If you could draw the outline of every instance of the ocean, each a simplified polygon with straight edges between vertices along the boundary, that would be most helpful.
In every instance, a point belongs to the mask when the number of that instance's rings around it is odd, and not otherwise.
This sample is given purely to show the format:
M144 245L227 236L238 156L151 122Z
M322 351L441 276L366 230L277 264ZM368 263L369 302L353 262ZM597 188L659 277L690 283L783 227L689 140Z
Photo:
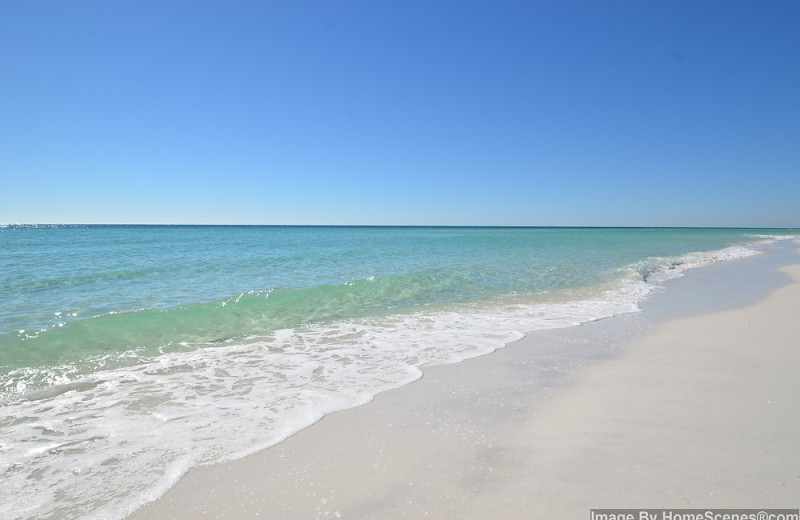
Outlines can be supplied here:
M452 363L492 352L531 331L572 326L640 309L638 304L688 268L755 255L773 241L799 233L795 230L729 229L196 226L3 226L0 232L0 519L119 519L163 493L193 466L234 459L275 444L333 411L366 403L378 393L419 379L425 366Z

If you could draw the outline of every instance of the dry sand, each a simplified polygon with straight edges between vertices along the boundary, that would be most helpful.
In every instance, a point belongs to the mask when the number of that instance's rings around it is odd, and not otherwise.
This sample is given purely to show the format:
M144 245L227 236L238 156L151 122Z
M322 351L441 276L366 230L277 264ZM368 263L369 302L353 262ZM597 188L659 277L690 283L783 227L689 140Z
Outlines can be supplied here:
M261 518L276 519L342 518L357 519L431 518L445 519L588 518L590 508L662 507L800 507L800 299L800 264L781 268L791 280L759 301L744 307L656 322L638 313L562 331L537 333L491 355L454 365L428 368L419 382L382 394L365 406L334 413L276 446L240 460L192 470L162 498L137 511L131 519Z

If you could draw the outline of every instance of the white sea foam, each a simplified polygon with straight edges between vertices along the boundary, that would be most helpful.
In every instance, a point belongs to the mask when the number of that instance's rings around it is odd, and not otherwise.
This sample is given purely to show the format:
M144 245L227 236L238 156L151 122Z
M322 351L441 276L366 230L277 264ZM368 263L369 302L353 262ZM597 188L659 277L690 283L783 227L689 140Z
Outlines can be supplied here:
M0 448L0 470L5 476L0 487L0 517L9 519L58 518L119 519L163 493L192 466L234 459L276 443L320 419L324 414L369 402L377 393L415 381L425 366L457 362L494 351L530 331L572 326L614 315L637 311L639 302L668 279L679 276L690 267L757 254L753 248L736 247L672 259L656 258L631 267L614 283L549 301L538 299L500 302L488 307L465 307L449 311L424 312L281 330L270 336L196 350L140 358L130 367L96 371L90 380L70 381L68 367L52 377L53 389L4 404L0 426L3 442Z

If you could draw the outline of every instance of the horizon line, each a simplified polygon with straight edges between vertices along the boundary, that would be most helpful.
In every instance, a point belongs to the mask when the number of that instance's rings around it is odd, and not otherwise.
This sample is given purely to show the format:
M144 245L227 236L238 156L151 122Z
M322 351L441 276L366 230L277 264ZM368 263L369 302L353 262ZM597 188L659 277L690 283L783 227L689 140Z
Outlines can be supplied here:
M16 226L17 227L30 227L39 226L56 227L60 226L67 227L109 227L113 226L144 227L294 227L365 228L512 228L545 229L549 228L578 229L779 229L783 230L800 229L800 226L741 226L719 225L584 225L580 224L568 225L548 224L544 225L504 224L493 225L489 224L222 224L200 223L61 223L43 223L0 223L0 228Z

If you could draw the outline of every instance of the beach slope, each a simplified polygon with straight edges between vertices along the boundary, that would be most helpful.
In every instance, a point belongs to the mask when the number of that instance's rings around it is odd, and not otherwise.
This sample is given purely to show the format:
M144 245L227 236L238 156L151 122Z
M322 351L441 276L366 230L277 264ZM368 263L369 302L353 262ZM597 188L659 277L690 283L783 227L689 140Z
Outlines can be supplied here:
M674 320L626 346L621 356L587 369L578 384L548 402L516 432L510 445L521 462L505 472L483 496L474 500L467 516L479 518L502 506L506 517L586 518L590 508L797 508L800 504L800 451L796 442L800 421L800 319L800 265L781 269L792 277L792 284L777 290L759 303L743 308Z

